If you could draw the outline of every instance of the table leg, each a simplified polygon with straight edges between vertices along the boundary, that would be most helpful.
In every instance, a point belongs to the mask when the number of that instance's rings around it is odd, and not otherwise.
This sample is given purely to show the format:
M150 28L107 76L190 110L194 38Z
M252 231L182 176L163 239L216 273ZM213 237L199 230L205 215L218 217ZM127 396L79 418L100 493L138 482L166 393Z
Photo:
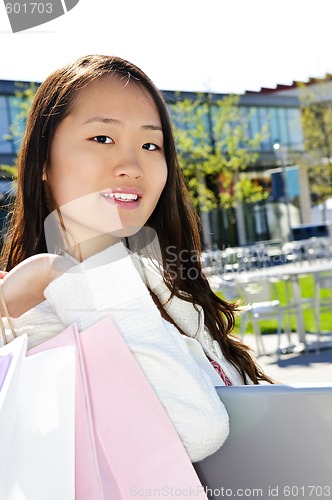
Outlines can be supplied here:
M301 292L299 278L297 275L292 275L291 278L292 282L293 300L295 307L296 324L298 337L300 343L306 344L305 335L305 324L303 312L301 305Z

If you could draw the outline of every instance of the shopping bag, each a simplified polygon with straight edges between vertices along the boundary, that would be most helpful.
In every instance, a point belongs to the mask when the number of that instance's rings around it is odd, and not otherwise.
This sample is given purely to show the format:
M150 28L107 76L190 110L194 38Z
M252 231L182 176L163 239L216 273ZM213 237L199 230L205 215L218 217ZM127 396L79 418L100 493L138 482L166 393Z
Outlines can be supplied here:
M75 448L76 464L76 500L126 500L135 496L167 496L170 498L191 497L206 499L206 495L179 437L165 411L136 361L109 316L79 334L75 324L53 339L31 350L28 354L65 345L75 345L77 358L76 385L76 444Z
M75 324L74 324L52 339L29 350L27 354L29 356L47 350L70 345L75 348L76 362L75 418L75 496L76 500L99 500L103 499L102 484L99 471L95 441L95 432L93 428L92 405L91 405L85 369L83 362L79 339L79 334ZM111 496L111 498L116 500L117 496Z
M0 356L11 356L11 361L4 379L0 393L0 498L4 500L3 489L5 483L7 467L14 433L15 422L19 398L20 387L21 383L23 367L27 348L27 338L25 334L6 345L0 348Z
M0 392L2 387L8 371L12 358L12 354L8 354L6 355L0 355Z
M71 346L51 350L26 358L27 337L22 335L0 349L0 353L11 351L12 359L0 395L1 400L0 407L0 499L9 500L75 500L74 432L75 416L75 349Z

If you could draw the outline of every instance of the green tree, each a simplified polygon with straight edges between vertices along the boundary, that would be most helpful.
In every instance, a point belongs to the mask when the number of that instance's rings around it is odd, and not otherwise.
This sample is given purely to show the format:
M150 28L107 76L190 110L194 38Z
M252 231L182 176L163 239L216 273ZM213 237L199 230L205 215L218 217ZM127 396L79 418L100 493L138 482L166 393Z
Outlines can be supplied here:
M226 96L221 100L212 103L209 96L197 94L195 101L185 100L180 100L171 106L171 111L175 132L180 163L190 192L196 205L200 212L207 212L220 206L226 208L233 207L244 201L250 203L262 200L266 195L261 187L250 180L245 172L248 166L254 165L258 157L259 146L266 136L266 131L262 130L250 138L248 128L248 119L239 106L239 96L232 95Z
M302 160L307 164L311 191L318 203L324 203L328 198L332 196L332 103L330 99L326 94L327 89L326 80L317 79L314 88L301 84L300 98L302 115L302 124L304 136L304 142L306 153ZM325 217L323 212L323 218Z
M0 164L0 175L3 177L10 177L14 179L16 179L17 175L17 169L16 165L12 166L11 166L4 164Z

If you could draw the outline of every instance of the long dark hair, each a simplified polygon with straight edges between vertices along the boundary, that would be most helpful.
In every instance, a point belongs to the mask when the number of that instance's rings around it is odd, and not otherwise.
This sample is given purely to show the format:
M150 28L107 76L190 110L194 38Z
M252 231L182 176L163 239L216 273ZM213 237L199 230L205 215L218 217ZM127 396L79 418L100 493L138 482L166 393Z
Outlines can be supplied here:
M254 362L249 353L249 348L232 336L237 308L237 304L224 301L213 292L204 274L199 257L201 253L201 246L198 217L189 197L178 162L169 114L162 94L144 72L130 62L116 57L100 55L83 56L73 63L57 70L48 77L38 89L31 107L18 160L18 178L17 191L6 239L2 254L3 267L8 271L25 259L36 254L47 252L44 229L44 222L50 211L50 205L42 180L43 170L47 168L52 140L58 125L69 113L79 91L95 80L106 75L119 75L138 85L142 86L151 94L159 113L163 129L165 153L168 169L167 181L156 208L146 224L156 232L162 253L164 280L172 293L203 308L205 316L205 323L214 338L218 341L227 360L237 368L246 384L246 374L257 384L260 380L271 381ZM183 251L194 258L182 259Z

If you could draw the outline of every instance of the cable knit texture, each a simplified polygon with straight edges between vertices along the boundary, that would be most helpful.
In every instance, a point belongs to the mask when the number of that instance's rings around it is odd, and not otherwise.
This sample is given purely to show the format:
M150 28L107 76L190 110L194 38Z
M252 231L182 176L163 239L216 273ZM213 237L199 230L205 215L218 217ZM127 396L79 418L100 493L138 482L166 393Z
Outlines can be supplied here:
M136 257L131 257L123 244L119 243L75 266L51 283L44 291L46 301L13 321L17 335L27 333L30 348L51 338L74 322L81 331L110 315L122 336L164 407L180 437L192 462L198 461L213 453L224 443L229 431L228 415L215 390L216 385L224 384L207 358L206 354L221 365L233 385L244 384L236 369L225 360L218 344L204 328L203 310L196 310L192 304L176 297L167 302L170 293L158 272ZM148 291L146 284L156 293L170 316L188 336L184 336L171 324L162 318ZM9 340L11 335L6 328Z

